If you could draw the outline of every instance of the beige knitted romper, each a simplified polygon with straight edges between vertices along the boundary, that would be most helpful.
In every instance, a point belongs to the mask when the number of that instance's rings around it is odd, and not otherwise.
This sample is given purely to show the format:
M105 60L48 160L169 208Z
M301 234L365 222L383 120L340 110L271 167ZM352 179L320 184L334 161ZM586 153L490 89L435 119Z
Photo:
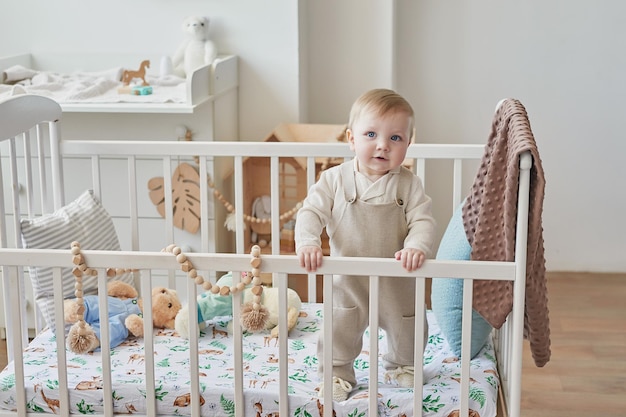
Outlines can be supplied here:
M327 228L330 239L331 256L366 256L392 258L396 252L402 248L408 230L404 207L411 179L403 175L398 182L398 190L388 190L397 196L393 202L385 204L373 204L359 200L356 195L355 175L352 164L344 164L341 174L343 182L347 208L338 221L334 221ZM354 361L363 350L363 335L368 325L369 305L369 280L367 276L334 276L333 286L333 375L355 385ZM379 288L379 325L387 334L388 352L383 358L383 364L386 369L394 369L400 366L414 365L415 307L415 278L403 278L381 277ZM323 336L320 336L318 344L319 371L323 374ZM428 334L425 321L425 341Z

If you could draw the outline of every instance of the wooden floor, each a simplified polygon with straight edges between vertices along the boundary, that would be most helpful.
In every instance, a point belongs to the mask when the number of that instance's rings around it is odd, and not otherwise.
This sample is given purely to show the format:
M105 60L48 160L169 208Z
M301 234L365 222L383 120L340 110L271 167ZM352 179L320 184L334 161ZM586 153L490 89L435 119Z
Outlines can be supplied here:
M535 368L526 342L523 361L522 396L522 417L569 417L574 416L621 417L626 416L626 274L549 273L548 278L548 297L549 301L552 356L550 362L543 368Z
M544 368L537 368L532 360L526 341L523 364L522 397L522 417L567 417L578 416L601 417L626 417L626 274L548 273L548 292L551 326L552 358ZM0 369L6 365L6 346L0 342Z

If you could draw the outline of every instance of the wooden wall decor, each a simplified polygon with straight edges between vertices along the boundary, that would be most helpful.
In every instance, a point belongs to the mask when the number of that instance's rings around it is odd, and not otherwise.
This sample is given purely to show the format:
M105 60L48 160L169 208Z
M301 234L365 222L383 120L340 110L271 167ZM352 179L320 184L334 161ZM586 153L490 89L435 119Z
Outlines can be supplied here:
M201 219L200 216L200 200L199 175L195 167L187 163L181 163L174 172L172 177L173 209L173 223L175 227L182 229L195 234L199 229ZM164 189L164 177L154 177L148 181L149 196L152 202L161 216L165 218Z

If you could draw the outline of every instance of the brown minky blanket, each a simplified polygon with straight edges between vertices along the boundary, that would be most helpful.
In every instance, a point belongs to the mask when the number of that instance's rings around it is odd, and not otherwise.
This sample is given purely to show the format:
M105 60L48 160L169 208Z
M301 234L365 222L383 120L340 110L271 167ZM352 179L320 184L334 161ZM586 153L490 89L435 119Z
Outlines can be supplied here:
M542 215L545 184L544 172L525 108L518 100L505 99L495 113L491 131L482 161L470 193L463 207L463 221L468 240L472 248L471 260L514 261L518 185L520 172L519 159L523 152L530 151L533 159L531 174L528 229L525 306L524 319L524 335L529 341L535 364L540 368L550 360L550 335L545 276L545 264L543 240ZM474 280L473 307L480 314L495 328L501 327L512 308L513 292L513 282L507 281Z

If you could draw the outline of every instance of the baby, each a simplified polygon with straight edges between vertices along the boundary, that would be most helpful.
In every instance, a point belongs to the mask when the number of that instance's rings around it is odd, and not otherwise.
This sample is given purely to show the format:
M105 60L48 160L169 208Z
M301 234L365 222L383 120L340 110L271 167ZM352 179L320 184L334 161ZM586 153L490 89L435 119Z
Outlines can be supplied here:
M435 222L431 214L431 199L425 194L421 179L402 165L414 131L414 111L404 98L393 91L385 89L374 89L363 94L353 104L346 133L350 148L356 154L354 159L322 172L319 180L310 190L297 216L295 230L296 250L301 266L309 272L315 272L323 263L320 235L326 226L332 256L395 257L409 273L419 268L430 253L435 231ZM369 278L363 277L335 276L333 282L333 398L338 401L346 400L356 383L354 361L362 350L363 335L368 325ZM379 295L380 327L387 333L389 349L382 361L388 375L404 387L412 387L414 379L415 278L381 278ZM319 338L318 349L321 373L323 373L323 337ZM428 333L425 321L425 340Z

